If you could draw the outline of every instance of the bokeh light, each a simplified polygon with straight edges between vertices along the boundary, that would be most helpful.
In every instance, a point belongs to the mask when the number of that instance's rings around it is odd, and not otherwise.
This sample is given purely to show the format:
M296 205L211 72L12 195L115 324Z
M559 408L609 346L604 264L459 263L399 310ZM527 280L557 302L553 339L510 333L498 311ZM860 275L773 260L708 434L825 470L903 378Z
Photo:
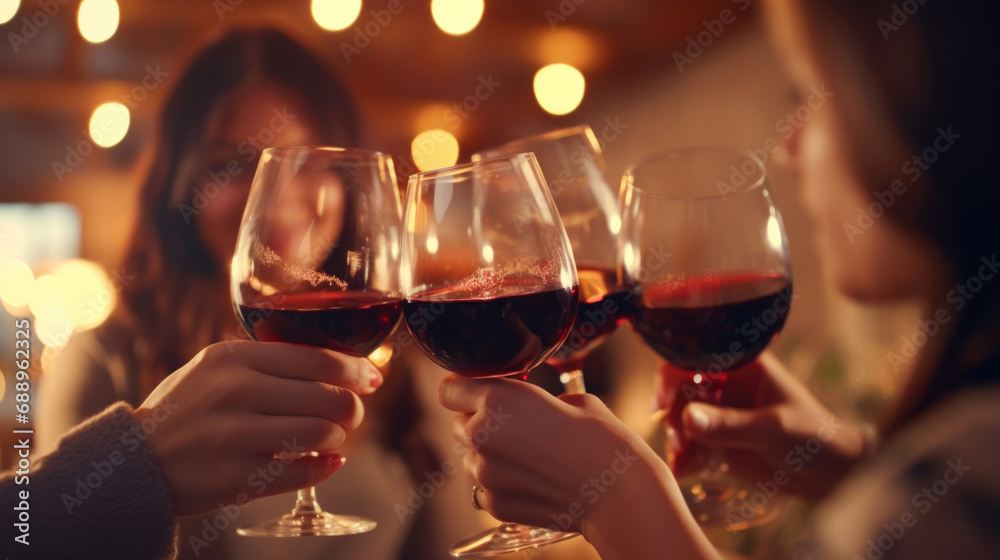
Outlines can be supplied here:
M411 150L414 162L420 171L426 171L455 165L459 156L459 145L455 136L445 130L433 129L422 132L415 137L411 144Z
M16 14L19 8L20 0L0 0L0 24L3 24L11 20Z
M80 259L73 259L60 264L53 272L59 286L63 305L69 315L75 330L86 330L96 327L105 321L114 307L116 299L114 287L104 270L95 263Z
M69 339L73 332L73 324L68 312L62 305L48 307L43 315L36 315L34 322L34 327L35 333L39 340L47 346L59 347L63 347L68 343Z
M543 67L536 74L534 78L534 92L539 105L546 111L555 115L562 115L570 113L578 107L583 98L585 90L585 79L582 73L572 66L566 64L558 63Z
M101 105L94 110L89 123L89 129L91 137L98 146L107 148L117 144L125 137L130 125L130 113L126 106L118 102L109 102Z
M35 279L32 270L25 262L15 259L5 259L0 262L0 300L8 311L15 316L22 316L27 314L31 289Z
M116 0L83 0L80 5L78 13L78 24L79 30L84 39L92 43L101 43L111 38L118 28L120 16L119 6Z
M434 21L443 32L453 35L463 35L473 30L481 20L484 10L484 0L431 0L431 11Z
M60 291L60 284L54 275L49 274L45 274L36 278L31 287L28 303L32 314L37 318L52 312L56 307L63 307L62 298Z
M362 0L311 0L311 12L314 19L321 28L331 31L338 31L350 27L357 19L360 13L362 5Z

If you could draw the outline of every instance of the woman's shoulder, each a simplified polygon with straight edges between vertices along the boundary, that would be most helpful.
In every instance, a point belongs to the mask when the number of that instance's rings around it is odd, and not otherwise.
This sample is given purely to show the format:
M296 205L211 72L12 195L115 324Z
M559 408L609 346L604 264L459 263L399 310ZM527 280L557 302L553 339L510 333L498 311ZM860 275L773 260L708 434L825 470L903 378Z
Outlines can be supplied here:
M824 558L947 558L991 558L996 545L993 529L1000 518L1000 459L1000 385L992 385L964 391L948 398L912 421L891 438L873 459L857 469L820 509L814 535Z

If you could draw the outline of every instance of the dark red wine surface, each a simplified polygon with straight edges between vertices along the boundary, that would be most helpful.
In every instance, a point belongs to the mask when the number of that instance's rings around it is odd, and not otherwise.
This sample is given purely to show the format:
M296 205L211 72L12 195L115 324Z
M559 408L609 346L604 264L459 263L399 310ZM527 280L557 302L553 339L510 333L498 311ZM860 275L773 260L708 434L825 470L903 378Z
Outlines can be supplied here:
M782 328L789 312L791 299L791 282L783 275L751 273L726 273L691 277L638 287L630 302L630 317L635 329L656 352L676 366L691 371L717 372L734 369L755 359Z
M414 338L429 357L445 369L469 377L494 377L526 372L542 362L563 343L572 325L577 308L578 288L561 288L524 293L515 285L505 285L500 291L501 296L488 299L460 298L450 300L448 291L421 294L406 300L403 306L404 317Z
M387 299L385 295L360 292L325 292L315 293L277 294L242 303L236 306L240 321L252 338L259 341L296 343L322 347L354 356L367 356L383 343L398 322L402 302L398 299Z

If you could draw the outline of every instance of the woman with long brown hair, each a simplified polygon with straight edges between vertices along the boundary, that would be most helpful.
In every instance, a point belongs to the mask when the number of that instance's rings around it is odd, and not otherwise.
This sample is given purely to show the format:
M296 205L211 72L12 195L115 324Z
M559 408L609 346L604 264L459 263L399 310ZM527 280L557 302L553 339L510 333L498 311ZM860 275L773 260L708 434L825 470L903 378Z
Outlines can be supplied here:
M261 151L266 147L316 145L355 147L360 143L359 117L347 91L321 59L285 33L271 29L229 29L199 52L178 78L161 114L151 166L142 186L138 218L122 268L124 283L119 304L109 321L95 330L75 335L46 377L40 398L39 435L43 446L51 445L59 435L114 402L124 400L137 407L162 380L210 344L246 338L235 318L230 300L228 274L240 221ZM425 544L434 532L418 528L433 508L426 508L398 521L392 504L406 500L407 485L435 467L434 455L417 430L421 414L405 373L393 374L372 400L365 398L365 405L378 411L346 442L348 464L330 483L317 489L322 503L334 509L352 499L349 509L379 520L378 535L316 540L286 539L275 549L287 553L310 546L373 558L394 558L402 549L434 550ZM286 512L291 495L246 506L221 534L197 518L182 528L178 546L181 557L267 556L274 542L235 537L235 527Z
M907 301L919 304L924 312L912 338L916 354L909 379L882 430L883 446L866 430L834 416L770 354L732 376L722 402L743 407L690 403L680 396L677 372L666 368L657 379L659 406L682 409L667 426L685 445L693 441L735 454L729 464L757 484L814 499L822 498L812 531L793 557L818 559L851 558L885 559L996 558L1000 547L995 528L1000 520L1000 332L1000 221L995 217L1000 199L995 168L998 95L994 73L998 48L994 23L976 2L770 0L765 9L774 43L799 93L821 86L833 92L825 106L799 128L786 147L786 164L802 184L804 203L815 221L827 271L840 292L858 301L873 303ZM474 501L500 520L544 526L566 522L561 528L582 532L604 559L720 558L686 506L673 474L648 445L590 395L551 397L525 384L506 380L473 380L451 377L440 386L441 402L457 413L454 435L463 444L484 424L487 408L503 406L512 416L503 429L467 455L464 467L480 488ZM852 235L860 211L879 201L885 214L864 223L863 236ZM616 475L608 485L601 474L613 468Z

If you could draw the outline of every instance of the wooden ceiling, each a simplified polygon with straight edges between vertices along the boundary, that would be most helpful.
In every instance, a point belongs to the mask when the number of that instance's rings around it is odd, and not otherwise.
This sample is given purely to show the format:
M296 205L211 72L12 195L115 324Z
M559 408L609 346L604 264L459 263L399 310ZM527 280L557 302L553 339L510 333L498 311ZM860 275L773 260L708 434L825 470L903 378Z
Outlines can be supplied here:
M27 40L0 48L0 201L53 199L66 185L55 180L50 164L65 158L67 148L84 139L89 113L100 103L118 99L143 79L150 65L175 74L204 37L222 26L269 23L299 31L327 55L360 104L370 147L406 155L411 138L430 117L473 93L480 77L491 76L503 84L457 131L464 158L479 148L527 134L578 123L573 113L560 117L548 115L535 102L531 83L536 70L547 63L564 62L576 65L587 77L587 92L579 113L613 98L617 92L641 86L645 79L669 71L678 75L671 54L685 46L687 38L705 29L703 20L718 18L721 11L741 3L733 0L487 0L483 21L469 34L456 37L440 32L430 16L429 0L397 0L404 7L348 63L340 44L354 40L355 30L324 32L311 18L309 0L119 0L121 16L118 32L104 44L85 43L76 28L77 0L71 0L54 15L46 18L36 2L23 2L15 18L0 27L4 37L19 34ZM132 127L122 144L94 155L95 165L109 169L132 167L146 143L163 95L169 88L169 78L165 87L156 89L132 111ZM387 0L365 0L356 26L372 20L372 11L385 9ZM29 39L24 18L47 21ZM741 25L750 18L739 18L734 25Z

